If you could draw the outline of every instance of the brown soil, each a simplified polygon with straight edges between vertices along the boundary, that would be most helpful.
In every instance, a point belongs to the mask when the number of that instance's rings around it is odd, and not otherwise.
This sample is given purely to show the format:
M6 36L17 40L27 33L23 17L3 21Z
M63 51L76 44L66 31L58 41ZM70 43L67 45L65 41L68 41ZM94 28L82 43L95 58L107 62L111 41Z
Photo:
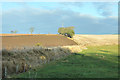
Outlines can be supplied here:
M0 36L15 36L28 35L58 35L56 34L0 34Z
M64 36L60 35L45 34L43 34L37 35L39 34L35 35L26 35L28 34L24 35L16 34L18 35L13 34L15 35L9 35L11 34L7 35L9 34L5 35L2 35L2 48L7 48L8 49L15 48L26 47L30 47L34 46L38 43L40 43L42 47L43 46L47 47L60 46L75 45L77 45L77 43L72 40L71 40Z

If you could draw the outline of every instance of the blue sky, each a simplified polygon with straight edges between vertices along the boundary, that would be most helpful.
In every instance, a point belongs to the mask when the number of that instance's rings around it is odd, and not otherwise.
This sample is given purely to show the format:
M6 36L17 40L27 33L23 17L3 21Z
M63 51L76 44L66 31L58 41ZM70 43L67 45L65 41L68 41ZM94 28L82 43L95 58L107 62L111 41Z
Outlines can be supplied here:
M118 29L118 3L112 2L113 3L103 2L64 2L17 2L19 3L13 2L9 2L5 3L2 3L2 33L10 33L11 30L17 30L19 34L20 33L22 33L26 34L31 32L29 31L30 27L34 27L34 34L46 34L50 33L53 34L57 34L57 32L58 28L62 26L63 23L64 25L64 27L73 26L75 27L75 33L78 34L113 34L117 33Z

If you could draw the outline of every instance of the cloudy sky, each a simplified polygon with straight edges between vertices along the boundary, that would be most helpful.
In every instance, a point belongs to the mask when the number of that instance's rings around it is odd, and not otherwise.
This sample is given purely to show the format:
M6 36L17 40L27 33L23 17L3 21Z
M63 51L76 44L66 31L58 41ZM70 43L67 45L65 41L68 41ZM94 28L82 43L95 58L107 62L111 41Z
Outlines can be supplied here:
M30 33L29 29L31 28L29 27L34 27L34 34L46 34L50 33L53 34L57 34L58 28L62 26L63 23L64 27L73 26L75 27L75 33L78 34L114 34L118 32L118 3L112 2L111 3L105 2L64 2L23 2L17 2L19 3L13 2L7 2L2 4L2 33L10 33L11 30L17 30L19 34L20 33L24 33L25 34Z

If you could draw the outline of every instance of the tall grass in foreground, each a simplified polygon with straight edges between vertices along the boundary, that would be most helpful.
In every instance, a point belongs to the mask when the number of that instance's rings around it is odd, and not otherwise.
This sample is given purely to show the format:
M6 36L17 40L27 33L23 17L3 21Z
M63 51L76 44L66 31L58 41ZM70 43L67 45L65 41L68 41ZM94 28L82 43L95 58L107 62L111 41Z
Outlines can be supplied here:
M112 45L110 46L100 46L88 47L88 49L87 50L83 50L82 52L70 55L68 57L61 59L60 60L51 62L51 64L46 64L43 68L39 68L35 70L37 71L32 70L28 71L31 73L29 75L28 72L23 73L18 75L14 75L11 77L20 78L25 78L23 77L30 78L118 78L118 46L116 45ZM35 74L36 72L37 74L37 75Z
M49 62L57 60L63 57L67 56L71 54L71 51L69 49L65 48L55 47L57 48L52 47L54 48L45 48L39 46L37 47L27 48L27 47L23 49L19 49L21 50L17 49L10 50L4 49L2 51L2 71L3 77L6 77L11 74L16 74L25 72L31 69L36 69L36 67L40 67L44 64L49 63Z

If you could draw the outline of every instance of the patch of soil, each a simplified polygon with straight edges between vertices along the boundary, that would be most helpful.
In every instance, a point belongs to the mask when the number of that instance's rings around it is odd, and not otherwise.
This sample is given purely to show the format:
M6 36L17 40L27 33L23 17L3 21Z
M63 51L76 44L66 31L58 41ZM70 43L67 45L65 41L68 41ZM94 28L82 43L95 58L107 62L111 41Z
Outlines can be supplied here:
M60 35L51 35L47 34L49 35L45 34L43 34L37 35L39 34L35 35L20 35L16 34L18 35L10 35L6 36L8 35L1 36L2 38L2 48L6 48L9 49L13 48L26 47L30 47L35 46L38 42L40 45L41 46L48 47L63 46L73 45L77 45L77 43L72 40L67 38L67 37Z

